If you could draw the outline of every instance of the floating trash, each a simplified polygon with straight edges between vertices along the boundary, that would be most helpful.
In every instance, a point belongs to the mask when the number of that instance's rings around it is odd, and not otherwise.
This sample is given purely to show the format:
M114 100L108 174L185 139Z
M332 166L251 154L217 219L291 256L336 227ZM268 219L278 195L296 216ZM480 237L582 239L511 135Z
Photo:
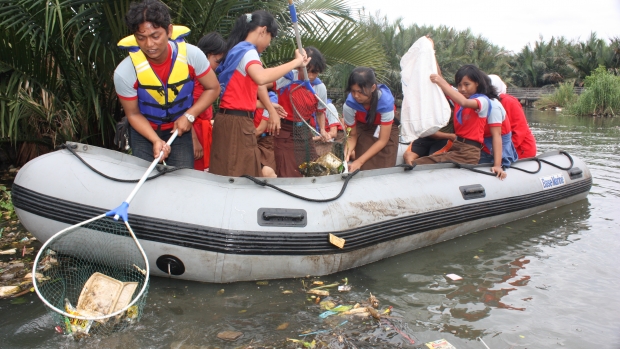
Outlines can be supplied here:
M217 334L217 338L228 341L234 341L238 339L243 336L243 333L238 331L224 331Z
M426 346L430 349L456 349L455 347L446 340L444 339L440 339L435 341L425 343Z

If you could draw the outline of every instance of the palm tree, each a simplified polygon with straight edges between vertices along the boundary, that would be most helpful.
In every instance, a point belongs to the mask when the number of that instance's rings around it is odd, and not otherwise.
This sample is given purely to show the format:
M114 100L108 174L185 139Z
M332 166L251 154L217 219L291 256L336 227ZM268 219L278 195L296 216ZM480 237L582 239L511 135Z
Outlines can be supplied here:
M63 1L29 0L0 0L0 144L21 145L25 155L22 161L68 140L111 146L115 122L123 116L112 83L113 70L127 54L116 47L116 43L128 33L123 18L129 7L131 0L67 0ZM351 17L346 0L301 0L296 2L304 45L315 45L326 55L328 65L346 64L382 67L383 54L374 40L363 35L363 30ZM187 41L196 42L205 32L216 31L226 35L239 15L263 8L274 14L281 27L281 33L261 58L268 67L292 58L295 45L286 2L279 0L163 0L170 7L173 23L181 23L193 30Z

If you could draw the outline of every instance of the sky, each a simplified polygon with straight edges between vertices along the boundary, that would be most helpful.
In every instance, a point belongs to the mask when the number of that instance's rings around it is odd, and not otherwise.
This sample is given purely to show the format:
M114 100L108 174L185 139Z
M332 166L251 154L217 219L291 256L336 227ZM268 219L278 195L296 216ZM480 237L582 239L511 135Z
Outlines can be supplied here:
M378 10L392 21L401 16L405 24L430 25L434 26L445 25L460 30L470 28L474 34L483 36L494 44L518 53L525 45L539 40L541 34L546 42L553 36L564 36L568 39L579 39L584 42L594 30L599 38L607 39L620 36L620 0L533 0L505 1L477 0L467 1L459 0L349 0L349 5L355 9L363 7L374 16Z

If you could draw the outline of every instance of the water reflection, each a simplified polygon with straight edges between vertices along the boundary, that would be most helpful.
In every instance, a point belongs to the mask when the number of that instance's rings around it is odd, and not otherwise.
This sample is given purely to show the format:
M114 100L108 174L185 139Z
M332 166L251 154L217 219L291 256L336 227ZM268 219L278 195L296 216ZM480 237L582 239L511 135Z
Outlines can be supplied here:
M56 335L41 303L34 295L28 295L26 304L18 305L0 300L0 346L14 348L128 348L141 347L164 348L300 348L301 344L286 339L315 340L317 348L369 348L418 347L424 342L445 338L458 348L484 348L475 338L481 337L490 348L545 348L549 347L584 348L599 340L605 341L601 347L612 348L619 342L620 298L616 294L620 284L614 272L620 252L620 225L617 214L620 210L620 120L564 117L553 113L528 113L541 151L561 148L586 160L595 180L588 199L504 225L391 258L356 269L316 279L326 283L341 282L345 277L353 288L349 293L332 292L331 299L338 304L350 305L366 301L371 292L381 300L380 312L392 306L390 317L380 321L334 315L323 319L318 316L325 310L302 291L301 279L274 280L265 285L248 282L219 285L156 278L152 280L145 317L137 326L128 331L111 336L78 342ZM217 333L227 330L243 331L241 339L231 343L217 339ZM451 273L463 276L462 281L451 281L444 276ZM306 332L318 332L309 336L300 336Z

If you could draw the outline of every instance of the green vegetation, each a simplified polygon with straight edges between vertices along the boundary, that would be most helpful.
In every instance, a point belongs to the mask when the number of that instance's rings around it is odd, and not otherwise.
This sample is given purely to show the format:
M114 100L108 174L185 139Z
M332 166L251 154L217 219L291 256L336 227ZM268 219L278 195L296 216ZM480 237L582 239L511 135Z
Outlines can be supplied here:
M534 107L541 110L550 109L554 109L560 107L566 107L573 104L577 99L577 94L575 93L573 88L574 84L573 82L568 82L564 83L560 83L557 90L553 94L544 96L540 99L534 103Z
M5 186L1 185L0 186L0 217L4 218L12 216L14 213L14 208L12 202L11 193Z
M112 78L114 69L127 54L116 47L116 43L129 33L123 21L131 0L67 0L63 2L39 0L0 1L0 148L10 146L18 148L20 156L18 162L22 163L69 140L105 146L112 146L115 122L123 116L115 92ZM386 56L377 42L365 35L363 30L350 15L346 0L305 0L297 2L298 16L304 45L314 45L324 53L330 65L345 63L357 66L370 66L382 71ZM255 1L221 0L163 0L171 8L172 22L189 26L192 32L187 41L194 43L207 32L217 31L226 36L239 15L262 8L274 14L281 27L280 34L261 58L268 67L292 59L295 47L294 38L286 1L276 0Z
M585 78L585 91L580 95L578 100L573 104L568 107L571 114L582 115L609 116L615 116L620 114L620 76L613 75L603 66L599 66L592 75Z

